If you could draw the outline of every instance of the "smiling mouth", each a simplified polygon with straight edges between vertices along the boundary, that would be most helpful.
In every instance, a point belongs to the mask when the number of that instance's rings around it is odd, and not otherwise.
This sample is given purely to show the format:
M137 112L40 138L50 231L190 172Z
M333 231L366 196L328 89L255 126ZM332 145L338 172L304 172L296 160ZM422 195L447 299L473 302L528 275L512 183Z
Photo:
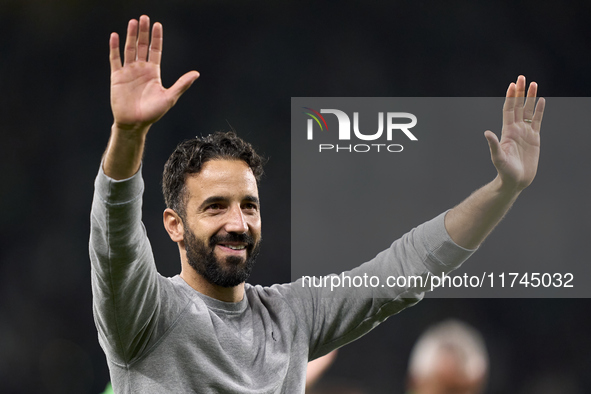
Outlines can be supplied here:
M247 247L244 245L228 245L220 244L220 246L223 246L233 250L243 250Z
M221 243L217 245L223 248L232 250L233 251L241 251L246 249L247 247L247 245L241 245L223 244Z

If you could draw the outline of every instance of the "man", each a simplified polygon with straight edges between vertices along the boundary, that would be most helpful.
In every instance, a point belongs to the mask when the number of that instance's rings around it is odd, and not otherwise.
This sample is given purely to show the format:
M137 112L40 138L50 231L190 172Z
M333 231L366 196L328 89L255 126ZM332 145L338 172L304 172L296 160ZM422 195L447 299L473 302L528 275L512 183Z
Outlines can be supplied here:
M413 348L409 362L408 381L409 394L478 394L482 392L487 378L489 362L485 343L480 333L465 323L452 319L436 324L423 333Z
M266 288L245 284L261 240L261 224L257 180L261 172L260 159L251 146L229 132L181 143L166 164L163 186L168 207L164 213L164 225L172 240L178 244L181 261L181 275L166 279L157 273L151 249L141 221L141 197L143 189L140 167L146 135L151 125L163 116L198 77L196 70L183 75L170 89L163 89L160 78L160 62L162 50L162 25L155 23L150 44L149 17L129 21L122 63L117 33L110 36L111 103L114 120L111 135L96 182L91 218L90 249L95 320L101 345L106 353L114 389L119 393L303 393L307 363L365 334L381 321L422 299L425 288L393 288L389 298L328 297L326 288L304 288L300 282ZM521 77L507 89L501 142L490 130L485 133L498 176L455 208L412 230L373 260L353 270L349 274L389 275L405 273L422 276L451 271L468 257L506 213L522 190L530 184L536 173L539 154L539 138L544 102L541 98L534 112L537 84L531 83L524 106L525 78Z

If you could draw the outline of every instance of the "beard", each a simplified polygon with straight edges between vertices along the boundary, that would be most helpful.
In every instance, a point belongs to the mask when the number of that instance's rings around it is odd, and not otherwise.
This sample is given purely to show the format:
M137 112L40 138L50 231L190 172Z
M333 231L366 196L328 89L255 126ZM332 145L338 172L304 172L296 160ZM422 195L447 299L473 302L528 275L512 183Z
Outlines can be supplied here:
M184 241L187 258L189 265L199 274L210 283L219 286L228 288L236 286L246 281L249 277L260 249L260 238L256 243L250 235L246 234L228 233L226 236L214 235L209 239L209 243L207 246L204 241L197 239L194 233L189 229L185 227L184 237ZM231 256L225 257L224 261L220 261L215 255L215 247L217 243L236 242L246 243L246 258L235 256Z

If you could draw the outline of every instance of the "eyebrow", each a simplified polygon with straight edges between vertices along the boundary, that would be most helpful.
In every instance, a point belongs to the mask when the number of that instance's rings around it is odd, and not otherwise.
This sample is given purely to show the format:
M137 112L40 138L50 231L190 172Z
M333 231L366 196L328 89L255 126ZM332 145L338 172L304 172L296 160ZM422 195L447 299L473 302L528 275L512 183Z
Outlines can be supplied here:
M228 203L229 201L230 200L226 197L220 196L211 196L206 199L200 204L200 208L202 208L210 204L215 203L221 202ZM255 203L259 205L260 205L260 201L257 197L250 195L248 195L243 198L243 201Z

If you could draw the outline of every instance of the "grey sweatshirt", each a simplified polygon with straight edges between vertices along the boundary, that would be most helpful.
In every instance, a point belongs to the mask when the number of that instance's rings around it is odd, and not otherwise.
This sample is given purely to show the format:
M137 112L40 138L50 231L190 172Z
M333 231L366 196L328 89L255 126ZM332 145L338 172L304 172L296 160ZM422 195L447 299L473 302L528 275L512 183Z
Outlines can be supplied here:
M101 169L97 177L91 215L90 255L92 270L93 311L100 344L106 354L115 393L257 393L304 393L307 362L362 336L387 318L422 299L426 287L404 287L365 289L360 293L351 288L316 287L302 281L268 287L245 285L245 296L239 303L229 303L210 298L194 290L179 276L165 278L157 272L151 248L141 217L143 186L141 171L129 179L116 181L106 176ZM460 265L473 251L461 248L451 240L444 227L444 213L409 232L372 260L346 273L347 276L378 276L384 284L387 276L425 276L429 273L436 275L450 271Z

